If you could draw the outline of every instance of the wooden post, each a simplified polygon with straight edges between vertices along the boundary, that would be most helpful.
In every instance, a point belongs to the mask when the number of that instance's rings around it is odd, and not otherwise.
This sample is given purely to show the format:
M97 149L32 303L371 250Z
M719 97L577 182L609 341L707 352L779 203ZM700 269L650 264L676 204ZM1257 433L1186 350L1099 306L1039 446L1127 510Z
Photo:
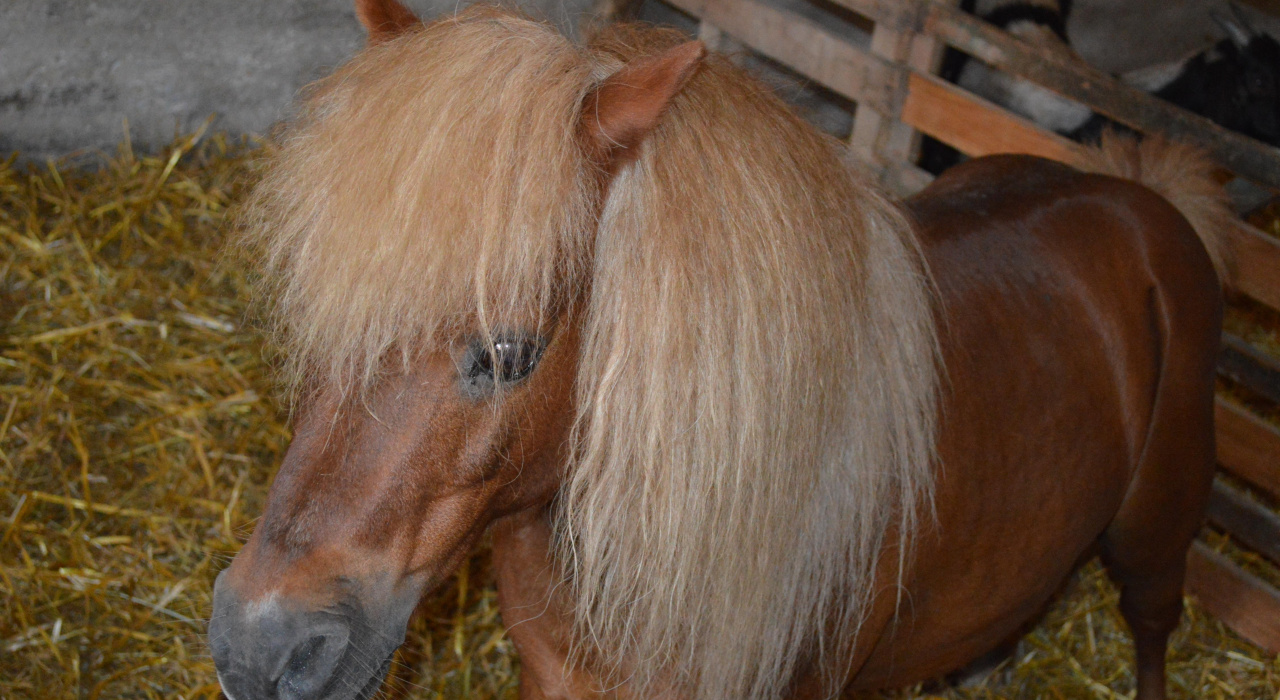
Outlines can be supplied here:
M884 115L858 104L853 129L849 139L850 147L881 175L882 181L893 189L912 189L897 181L896 166L913 162L918 152L920 136L915 130L901 121L900 114ZM940 66L944 45L932 36L877 20L871 36L871 52L889 61L928 73L936 73ZM952 5L957 4L958 0L934 0Z
M697 36L706 46L708 51L720 51L724 36L722 30L704 19L699 22Z

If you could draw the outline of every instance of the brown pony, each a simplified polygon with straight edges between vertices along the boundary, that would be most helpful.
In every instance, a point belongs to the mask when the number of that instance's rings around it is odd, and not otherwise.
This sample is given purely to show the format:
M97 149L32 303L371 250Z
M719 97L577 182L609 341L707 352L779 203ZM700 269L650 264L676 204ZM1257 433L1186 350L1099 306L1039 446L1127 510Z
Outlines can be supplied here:
M953 671L1014 637L1083 559L1099 552L1117 582L1138 649L1138 698L1163 699L1165 640L1180 616L1185 552L1199 524L1213 467L1212 386L1222 301L1213 259L1230 214L1197 153L1159 141L1108 144L1084 165L1131 179L1089 174L1034 157L985 157L960 166L900 208L843 160L845 152L732 65L668 30L617 26L578 48L544 25L495 9L473 9L424 26L394 0L357 2L372 45L313 89L249 209L249 242L260 255L297 405L293 439L254 535L217 582L209 639L223 689L232 700L372 697L416 603L491 529L503 616L521 656L523 697L807 698L910 683Z

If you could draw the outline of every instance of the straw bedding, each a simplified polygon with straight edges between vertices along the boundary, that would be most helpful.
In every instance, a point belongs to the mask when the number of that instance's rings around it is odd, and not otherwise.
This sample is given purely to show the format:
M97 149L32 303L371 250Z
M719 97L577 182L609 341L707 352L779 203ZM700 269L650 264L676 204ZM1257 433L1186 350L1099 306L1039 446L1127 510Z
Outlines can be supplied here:
M155 157L136 157L127 146L96 169L78 169L67 163L33 167L0 162L0 698L213 698L219 694L203 636L213 579L248 535L289 437L286 413L274 394L271 369L276 359L249 316L247 265L222 256L228 214L242 197L265 148L193 134ZM885 698L1110 698L1132 694L1132 649L1116 609L1116 593L1094 563L1085 569L1006 663L987 679L966 688L939 686L887 694ZM515 697L519 663L502 631L486 555L480 551L419 609L385 692L389 698ZM1172 643L1170 676L1174 698L1280 698L1280 662L1236 637L1192 604ZM1254 341L1280 351L1273 314L1250 306L1229 320ZM1210 533L1210 540L1274 582L1277 572Z

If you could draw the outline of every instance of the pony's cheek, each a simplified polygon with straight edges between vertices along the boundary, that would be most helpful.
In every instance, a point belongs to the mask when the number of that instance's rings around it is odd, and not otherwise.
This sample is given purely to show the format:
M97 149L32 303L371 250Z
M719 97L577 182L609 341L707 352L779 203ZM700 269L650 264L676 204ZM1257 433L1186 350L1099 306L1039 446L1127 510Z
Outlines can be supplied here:
M463 490L435 500L426 506L418 520L402 577L407 582L414 578L425 577L427 585L433 585L451 573L470 552L492 519L490 506L493 488L476 487Z

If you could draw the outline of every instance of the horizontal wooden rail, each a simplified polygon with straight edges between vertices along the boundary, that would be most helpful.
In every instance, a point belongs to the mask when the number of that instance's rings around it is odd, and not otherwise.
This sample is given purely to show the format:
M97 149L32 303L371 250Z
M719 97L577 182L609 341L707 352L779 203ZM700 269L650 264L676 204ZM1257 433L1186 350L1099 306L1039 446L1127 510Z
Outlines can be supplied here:
M869 108L887 116L896 114L905 92L906 68L874 55L835 36L816 23L792 13L752 0L668 0L671 5L713 25L755 51L800 73L862 107Z
M1218 365L1218 373L1271 401L1280 403L1280 362L1268 354L1254 347L1239 337L1229 333L1224 333Z
M843 7L876 23L886 25L896 30L920 32L927 10L927 0L923 3L916 0L833 0L834 4Z
M1276 309L1280 309L1280 247L1275 239L1247 224L1243 224L1232 229L1229 242L1235 262L1234 284L1239 291Z
M1242 569L1227 558L1198 540L1193 545L1188 557L1186 588L1208 612L1224 622L1244 638L1273 654L1280 653L1280 595L1264 581Z
M1244 408L1231 403L1221 398L1216 398L1215 417L1217 437L1217 457L1219 464L1231 473L1276 498L1280 498L1280 430L1254 415Z
M1025 153L1068 162L1073 161L1080 147L1068 139L1040 128L1028 120L1001 109L995 105L938 78L913 72L908 79L908 91L901 115L902 121L968 155L977 156L999 153Z
M1211 523L1229 533L1232 538L1276 564L1280 564L1280 516L1227 483L1223 478L1217 478L1214 483L1207 514Z

